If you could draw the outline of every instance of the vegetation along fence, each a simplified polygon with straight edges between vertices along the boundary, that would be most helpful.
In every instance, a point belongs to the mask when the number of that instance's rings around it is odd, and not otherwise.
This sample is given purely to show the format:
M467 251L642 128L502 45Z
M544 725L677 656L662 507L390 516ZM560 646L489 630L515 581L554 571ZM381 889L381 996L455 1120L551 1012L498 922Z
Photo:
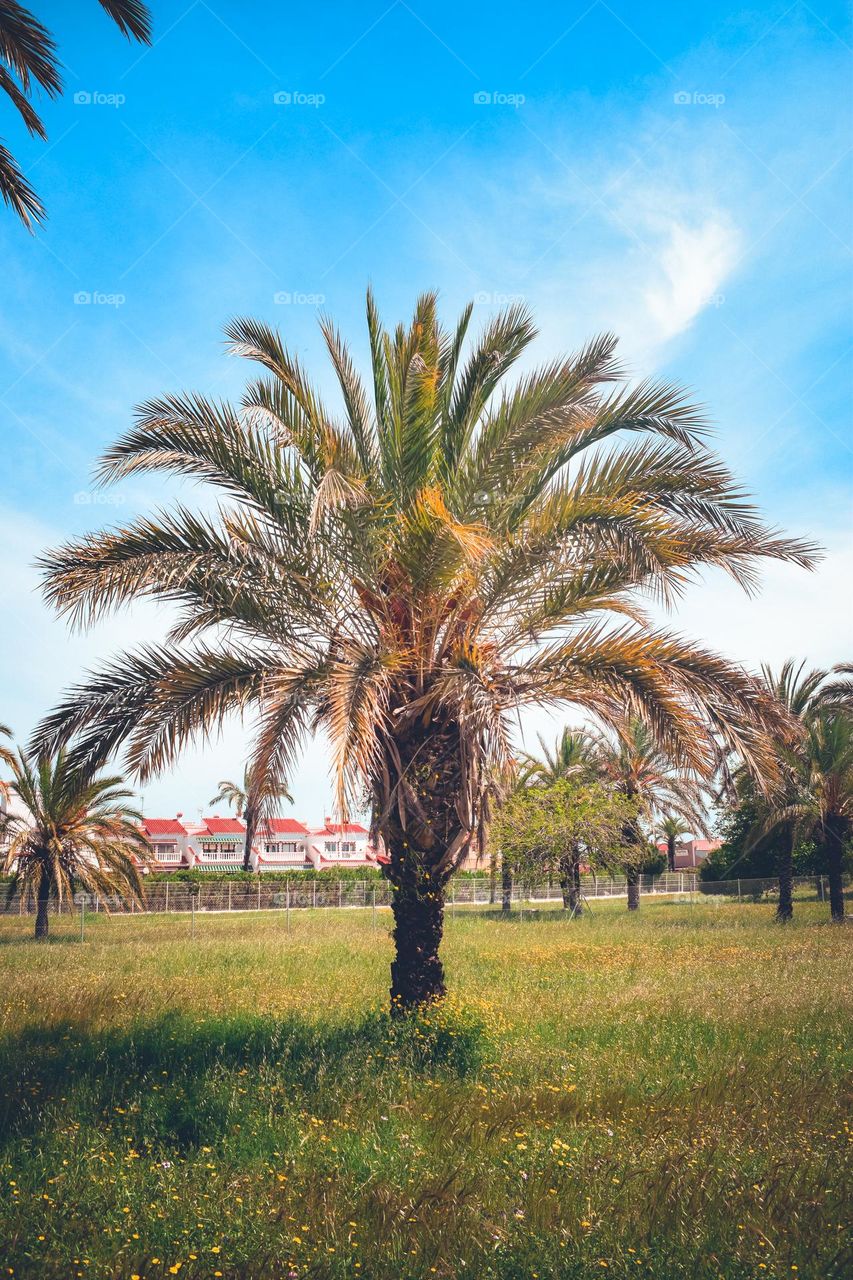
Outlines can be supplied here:
M80 894L62 904L51 903L51 913L71 914L82 908L97 913L106 909L112 913L219 912L244 912L340 908L377 908L390 906L391 886L387 881L343 879L338 881L298 879L265 883L259 876L253 881L223 881L211 883L160 882L147 885L144 907L114 897L101 904ZM702 881L693 871L641 877L641 896L671 895L696 901L706 899L747 902L772 901L778 893L778 881L772 878ZM488 878L458 877L448 888L448 910L502 905L504 887ZM522 910L562 903L562 890L554 879L535 883L515 881L508 893L511 910ZM595 900L627 897L626 878L581 876L581 899L594 909ZM814 876L795 879L795 896L801 900L828 901L827 877ZM36 902L17 894L0 900L2 914L33 914Z

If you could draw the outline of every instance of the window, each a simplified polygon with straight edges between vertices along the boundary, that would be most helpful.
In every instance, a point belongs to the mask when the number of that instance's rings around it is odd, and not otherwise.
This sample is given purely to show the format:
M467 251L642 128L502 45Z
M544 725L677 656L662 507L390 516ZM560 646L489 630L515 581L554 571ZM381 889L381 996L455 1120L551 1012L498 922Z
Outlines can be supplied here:
M288 841L279 841L277 842L268 842L264 845L266 853L287 854L298 854L302 852L298 842Z
M353 841L342 841L340 847L342 854L354 854L356 851L356 843Z
M326 854L333 855L337 853L338 849L338 843L335 841L326 841L324 844L324 851Z
M238 845L236 841L230 841L220 842L204 840L200 842L203 854L221 856L236 855L238 849Z

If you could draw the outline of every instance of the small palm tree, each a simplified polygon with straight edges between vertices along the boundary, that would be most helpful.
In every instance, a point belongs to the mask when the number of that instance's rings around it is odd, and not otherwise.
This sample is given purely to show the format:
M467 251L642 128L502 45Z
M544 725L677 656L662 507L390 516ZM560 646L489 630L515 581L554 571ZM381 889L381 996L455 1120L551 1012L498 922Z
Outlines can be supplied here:
M134 797L118 777L90 777L81 772L62 751L54 758L27 759L22 753L12 758L12 791L27 813L3 816L2 833L7 841L3 869L5 874L13 873L9 893L35 894L37 905L35 936L38 941L48 937L48 908L52 897L61 902L77 888L102 900L110 894L141 902L144 895L137 861L148 862L152 854L140 826L141 816L127 804Z
M570 704L612 726L622 721L626 704L680 768L711 769L719 739L763 773L774 768L772 742L784 714L754 677L699 645L651 625L641 602L650 595L671 601L709 563L751 589L762 556L811 565L816 550L768 530L727 469L705 446L703 417L678 388L657 381L625 386L609 335L506 386L504 378L536 334L527 310L512 306L469 341L470 304L452 332L439 325L435 294L420 297L411 324L386 332L368 295L369 379L363 380L332 322L321 324L340 390L341 408L330 411L298 362L265 324L242 319L227 326L234 351L263 367L238 408L196 395L165 396L142 407L136 425L108 453L99 470L103 482L154 470L194 476L217 488L226 500L217 511L196 514L183 507L57 549L44 562L47 598L74 622L85 624L140 596L167 599L181 608L178 624L161 644L132 651L71 690L35 734L42 751L73 742L74 758L97 765L123 744L128 765L140 780L174 763L185 744L220 727L231 712L259 716L250 770L266 789L289 777L307 736L322 729L329 739L338 810L343 815L369 795L373 829L388 851L396 951L392 969L392 1008L401 1011L444 994L440 948L446 887L475 837L490 778L503 774L511 758L513 723L522 707Z
M659 826L660 833L667 842L667 868L670 872L675 870L676 849L677 842L681 837L692 833L692 827L678 816L673 814L669 814L661 819Z
M264 806L277 799L293 804L293 797L282 781L265 788L253 786L251 771L247 768L244 772L242 785L226 780L219 782L219 790L210 802L211 806L223 803L232 805L238 818L245 816L246 832L244 847L243 870L249 870L251 850L258 821Z
M677 767L672 758L659 744L649 727L636 717L630 716L610 735L600 735L597 742L598 767L602 776L636 806L637 817L626 823L623 834L626 853L625 869L628 893L628 908L633 911L639 907L641 866L644 859L642 851L648 843L643 825L651 826L664 813L691 824L691 829L705 832L707 825L702 805L702 785L695 771Z
M57 98L62 92L61 70L54 41L49 31L17 0L4 0L0 5L0 91L4 92L18 112L29 133L42 139L48 137L44 125L32 104L32 97L37 85L51 98ZM0 196L28 228L45 218L44 206L11 153L0 142ZM125 36L147 43L151 41L151 22L147 4L140 0L100 0L101 5Z

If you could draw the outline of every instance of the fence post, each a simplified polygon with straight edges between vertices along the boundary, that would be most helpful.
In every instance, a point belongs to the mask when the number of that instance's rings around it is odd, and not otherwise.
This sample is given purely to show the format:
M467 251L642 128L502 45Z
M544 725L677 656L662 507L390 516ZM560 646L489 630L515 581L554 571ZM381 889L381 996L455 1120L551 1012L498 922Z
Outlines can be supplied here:
M260 910L261 908L261 885L260 874L258 879L257 894L257 909Z
M288 881L286 885L286 922L288 933L290 930L290 882Z
M455 919L455 883L451 883L451 917Z
M191 936L194 940L195 934L195 894L191 894Z
M338 905L340 909L342 906L342 882L343 881L339 880L338 885Z
M85 914L85 895L81 895L81 934L80 936L81 944L84 940Z
M232 908L232 892L233 884L229 880L228 887L228 911L230 912Z
M738 901L741 902L741 882L739 877L737 883Z
M169 910L169 883L167 880L165 887L165 910L167 914Z
M316 909L316 894L317 884L316 880L312 880L312 908Z
M820 899L823 903L824 899L823 877L822 873L819 877Z
M374 930L376 927L376 890L374 885L372 892L372 924Z

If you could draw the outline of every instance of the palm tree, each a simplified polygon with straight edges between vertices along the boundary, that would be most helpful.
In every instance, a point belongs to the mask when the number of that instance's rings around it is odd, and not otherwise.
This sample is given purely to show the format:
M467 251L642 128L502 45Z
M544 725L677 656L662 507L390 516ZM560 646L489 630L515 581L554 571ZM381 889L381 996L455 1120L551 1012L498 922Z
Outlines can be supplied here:
M807 669L805 662L788 659L777 674L765 664L761 669L766 686L798 726L798 732L785 734L779 749L780 765L774 787L765 795L752 836L753 844L773 831L779 839L781 847L778 861L779 895L776 918L785 923L793 917L793 852L798 835L806 828L815 828L819 843L824 847L828 860L831 918L843 919L842 857L851 808L846 728L853 706L853 685L850 664L840 664L830 671L821 668Z
M474 838L488 780L508 767L514 718L523 706L568 703L615 725L627 704L679 766L710 769L717 736L762 771L774 769L771 741L783 715L756 677L700 646L651 625L639 601L645 593L672 600L707 563L722 567L750 589L760 556L812 565L816 549L768 530L724 466L705 446L703 417L678 389L655 381L623 386L610 335L503 388L502 380L536 334L529 313L516 305L496 316L468 349L469 304L453 333L440 328L433 293L418 300L411 325L385 331L369 294L370 390L330 320L320 322L341 392L342 411L331 413L275 331L254 320L236 320L226 327L234 352L261 364L265 375L248 386L240 408L192 394L164 396L141 406L135 426L108 451L98 471L102 483L155 470L203 478L228 499L217 511L198 514L182 507L61 546L44 559L46 598L74 624L90 625L120 603L148 596L177 603L180 617L162 644L132 650L73 688L35 734L41 749L74 741L75 760L99 762L123 745L128 766L140 780L174 764L186 742L219 728L230 713L258 715L250 771L268 787L290 775L306 736L322 729L328 737L338 810L344 815L368 794L374 832L387 849L394 915L393 1008L400 1011L443 995L445 978L439 955L446 885Z
M137 862L150 861L150 849L139 824L142 817L126 803L134 796L117 777L92 777L82 772L63 751L55 759L14 756L12 791L26 811L26 815L4 815L1 831L8 842L4 857L3 873L12 875L9 892L34 893L37 903L35 934L37 941L48 937L48 907L52 897L61 903L77 887L102 901L106 895L118 895L140 902L144 896Z
M624 722L617 725L614 735L601 735L597 742L598 765L601 773L626 799L635 802L637 817L624 824L623 839L626 851L625 868L629 911L638 909L640 900L640 877L644 849L648 843L643 825L651 825L663 814L690 823L690 830L706 831L706 820L702 806L702 785L695 771L679 767L667 750L660 745L651 728L637 716L629 716Z
M682 836L692 833L692 827L676 814L668 814L661 819L659 829L667 844L667 871L675 871L676 848L677 842Z
M29 134L46 140L47 135L43 122L31 103L37 86L51 98L59 97L63 87L56 45L49 31L17 0L1 0L0 5L0 91L4 92L18 112ZM0 195L28 228L45 218L45 208L12 154L0 142ZM151 21L147 4L140 0L100 0L101 5L126 37L151 44Z
M523 785L548 785L562 779L566 779L588 772L595 772L594 737L587 732L565 726L551 750L541 734L537 735L542 752L542 759L526 753L521 757L521 781Z
M13 751L3 745L2 741L0 741L0 764L9 767L13 767L15 757ZM12 732L10 728L4 724L0 724L0 739L12 737ZM0 795L7 799L9 794L9 788L5 780L0 779Z
M286 786L280 782L271 788L265 788L263 798L258 787L253 787L251 773L248 767L244 772L242 785L226 780L219 782L219 790L209 803L213 806L223 803L232 805L238 818L245 815L246 831L244 846L243 870L249 870L251 850L258 821L264 803L280 798L292 804L293 798Z
M823 709L811 722L803 751L805 793L799 821L814 837L826 860L828 874L831 920L842 923L845 916L843 889L843 860L845 846L853 829L853 719L849 712L831 713Z

